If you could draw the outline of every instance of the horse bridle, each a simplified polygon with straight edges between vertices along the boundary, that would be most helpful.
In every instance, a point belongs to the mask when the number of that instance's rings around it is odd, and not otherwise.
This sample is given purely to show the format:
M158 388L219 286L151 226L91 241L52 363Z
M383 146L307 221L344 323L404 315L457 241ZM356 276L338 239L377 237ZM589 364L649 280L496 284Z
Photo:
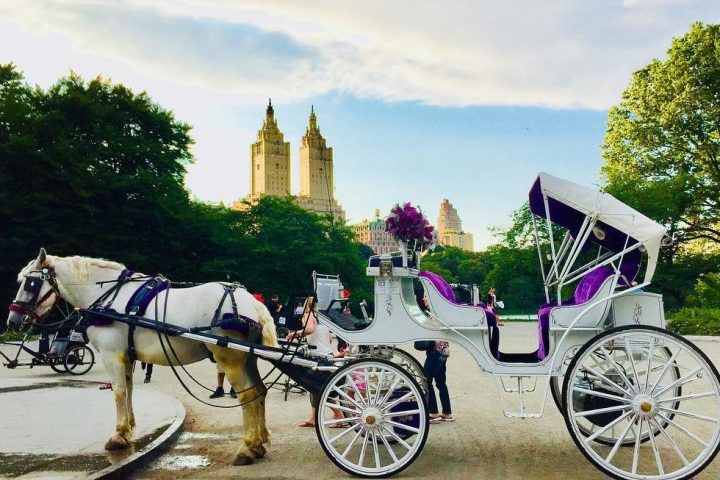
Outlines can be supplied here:
M41 322L42 316L37 314L37 308L50 298L54 292L58 298L61 298L55 271L53 267L45 267L39 270L31 270L25 277L23 289L32 295L28 301L24 301L17 299L13 300L9 307L9 311L29 318L36 322ZM40 298L40 293L44 284L47 280L51 288Z

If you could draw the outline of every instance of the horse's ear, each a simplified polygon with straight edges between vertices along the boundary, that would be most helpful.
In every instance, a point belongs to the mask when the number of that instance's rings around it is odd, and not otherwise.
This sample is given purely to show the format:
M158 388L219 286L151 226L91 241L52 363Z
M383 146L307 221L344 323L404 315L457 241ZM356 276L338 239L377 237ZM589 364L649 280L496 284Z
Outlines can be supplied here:
M44 248L41 247L38 257L36 262L38 267L42 267L46 261L47 257L47 254Z

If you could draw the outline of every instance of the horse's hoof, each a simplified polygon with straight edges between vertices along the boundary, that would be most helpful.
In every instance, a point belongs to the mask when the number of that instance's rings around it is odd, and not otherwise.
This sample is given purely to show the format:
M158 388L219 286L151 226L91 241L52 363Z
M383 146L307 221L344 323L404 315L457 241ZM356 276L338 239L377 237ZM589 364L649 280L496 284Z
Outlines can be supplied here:
M234 461L233 460L233 465L238 466L244 466L253 463L253 458L245 454L239 454L241 453L237 454Z
M119 435L113 435L106 443L104 447L105 449L110 451L117 450L121 450L129 447L130 443L127 439Z
M250 447L250 449L255 458L263 458L267 452L264 446L263 445L259 445L254 447Z

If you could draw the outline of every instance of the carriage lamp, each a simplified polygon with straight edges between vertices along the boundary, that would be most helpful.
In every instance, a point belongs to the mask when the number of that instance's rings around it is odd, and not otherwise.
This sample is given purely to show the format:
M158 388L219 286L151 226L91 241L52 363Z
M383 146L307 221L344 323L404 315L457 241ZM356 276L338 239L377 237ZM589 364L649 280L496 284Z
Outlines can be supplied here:
M592 227L592 231L596 238L601 241L605 239L606 235L605 231L601 228L597 226Z
M380 262L379 269L379 273L381 277L392 277L393 275L393 268L392 261L390 260L381 260Z

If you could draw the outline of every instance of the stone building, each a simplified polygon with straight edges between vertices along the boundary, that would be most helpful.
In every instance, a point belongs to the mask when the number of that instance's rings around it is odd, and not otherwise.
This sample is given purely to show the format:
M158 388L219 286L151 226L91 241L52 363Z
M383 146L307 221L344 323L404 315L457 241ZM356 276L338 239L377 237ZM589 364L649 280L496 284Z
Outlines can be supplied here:
M308 127L301 141L300 154L300 195L295 197L298 204L307 210L322 214L330 213L338 220L345 222L345 212L335 199L334 190L333 149L326 146L326 141L321 134L313 108L311 108ZM251 192L244 200L233 203L233 208L240 209L246 208L247 202L252 203L264 195L291 196L290 142L285 142L283 133L279 130L271 102L269 102L262 128L258 132L257 141L251 145L250 158L251 176Z
M251 187L250 198L255 199L262 195L276 195L280 196L291 195L290 143L284 141L284 136L278 127L271 102L269 102L262 128L258 131L257 142L251 145Z
M446 197L441 203L436 227L438 230L438 243L443 245L457 247L464 250L473 251L473 237L471 233L463 232L462 227L461 220L456 210Z
M353 226L352 228L357 237L358 241L371 247L375 254L391 253L397 251L399 247L397 241L395 241L390 233L386 232L385 220L380 217L379 209L375 209L375 216L373 220L365 220Z
M309 122L305 135L301 138L300 155L300 194L297 198L297 203L306 209L321 213L331 213L335 218L345 221L345 212L337 203L334 197L333 151L331 147L327 147L325 138L321 135L313 108L311 107Z

